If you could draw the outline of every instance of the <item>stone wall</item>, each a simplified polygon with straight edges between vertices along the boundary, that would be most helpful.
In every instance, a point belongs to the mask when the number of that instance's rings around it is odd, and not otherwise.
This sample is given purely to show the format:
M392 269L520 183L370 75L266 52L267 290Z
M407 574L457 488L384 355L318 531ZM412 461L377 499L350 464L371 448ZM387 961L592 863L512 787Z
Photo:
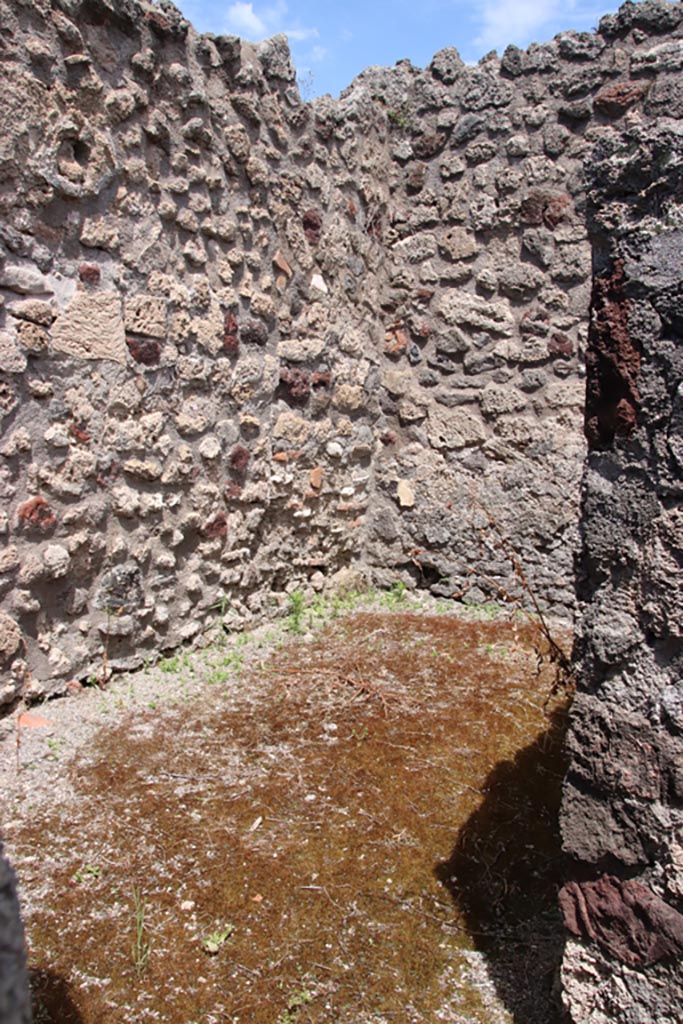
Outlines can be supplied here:
M683 715L679 684L683 547L679 481L683 462L681 245L683 6L665 2L627 3L592 34L570 32L523 52L513 47L467 68L452 47L439 52L425 71L408 64L365 71L340 98L302 103L284 38L252 46L232 37L199 36L171 5L122 0L0 0L0 416L0 670L0 700L61 690L72 679L129 667L200 635L221 617L234 626L286 604L288 592L332 590L362 573L383 585L398 579L448 597L486 598L519 593L520 581L498 540L509 538L542 605L566 617L574 608L572 570L583 446L584 362L592 286L586 413L588 442L580 581L582 677L573 717L562 829L578 871L561 896L571 939L563 968L566 1003L576 1023L678 1021L683 940Z
M60 690L70 679L138 665L158 652L196 638L226 611L233 626L286 603L288 591L334 588L352 567L386 585L397 579L478 601L519 590L516 575L489 527L490 517L515 546L539 600L558 615L570 615L582 440L583 368L591 269L585 214L584 159L606 125L654 117L662 107L657 47L666 46L681 17L677 3L628 4L593 35L570 32L523 52L513 47L467 68L452 47L439 52L425 71L407 64L365 71L340 98L301 103L284 38L253 46L231 37L199 36L169 2L154 6L129 0L16 0L0 4L3 97L0 138L0 363L1 461L0 656L5 673L0 699L9 703L26 683L31 693Z
M564 889L560 900L572 938L567 947L563 973L565 999L575 1024L680 1022L683 994L683 692L680 685L683 660L683 226L683 35L679 20L664 40L633 61L638 80L648 91L651 120L633 119L600 131L587 170L590 230L595 267L588 358L586 425L590 450L585 470L582 524L583 545L579 568L581 678L569 735L570 766L564 789L562 821L565 848L576 858L575 878Z

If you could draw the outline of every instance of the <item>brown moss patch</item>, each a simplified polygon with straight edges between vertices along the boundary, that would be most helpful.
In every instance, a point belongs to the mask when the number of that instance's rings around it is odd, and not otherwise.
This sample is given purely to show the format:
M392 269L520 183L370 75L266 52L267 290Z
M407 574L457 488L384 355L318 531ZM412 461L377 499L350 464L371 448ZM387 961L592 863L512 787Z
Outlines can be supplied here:
M509 971L537 969L533 1008L524 1023L554 1021L544 923L553 918L559 859L554 813L562 765L559 749L562 713L557 704L551 721L543 705L553 680L550 668L535 672L537 633L515 622L465 622L453 616L380 611L355 614L312 636L283 646L226 687L236 656L220 647L203 656L207 685L202 700L174 708L139 708L100 734L71 766L77 801L25 819L15 839L15 859L26 890L38 874L50 871L50 899L27 920L38 1021L66 1020L46 979L56 978L71 1020L102 1024L163 1020L172 1024L228 1021L255 1024L464 1021L485 1024L523 1019L495 964L506 956L504 939L514 939L507 954ZM490 993L471 976L481 954L493 957ZM141 935L136 936L135 893L145 912ZM211 955L206 946L231 924L232 931ZM522 919L527 950L520 962L518 919Z

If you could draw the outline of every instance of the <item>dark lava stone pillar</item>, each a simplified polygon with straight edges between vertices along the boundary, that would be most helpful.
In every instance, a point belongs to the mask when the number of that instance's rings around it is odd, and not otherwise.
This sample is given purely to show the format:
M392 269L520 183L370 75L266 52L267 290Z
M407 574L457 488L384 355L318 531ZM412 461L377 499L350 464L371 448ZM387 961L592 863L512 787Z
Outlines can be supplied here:
M30 1024L31 1017L25 959L23 926L21 922L14 874L5 857L0 842L0 1024Z
M606 125L595 132L595 145L586 167L594 267L587 382L586 427L589 451L583 479L582 548L578 568L580 678L569 733L570 766L565 783L561 821L565 848L574 858L574 877L559 897L569 934L563 966L563 998L574 1024L674 1024L683 1020L683 124L683 87L677 70L668 107L651 111L652 122L633 117L620 127Z

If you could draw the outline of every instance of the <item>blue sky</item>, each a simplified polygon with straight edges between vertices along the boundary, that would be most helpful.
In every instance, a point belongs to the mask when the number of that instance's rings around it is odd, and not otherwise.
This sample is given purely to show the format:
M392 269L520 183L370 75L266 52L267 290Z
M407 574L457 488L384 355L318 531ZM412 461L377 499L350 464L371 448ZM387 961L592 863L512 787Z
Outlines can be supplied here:
M305 98L327 92L336 96L364 68L372 64L391 65L404 58L423 68L436 51L454 44L465 61L474 62L494 48L501 53L509 42L525 47L530 41L544 41L569 28L588 30L596 27L601 15L617 10L619 4L594 0L390 0L346 0L340 3L311 0L176 0L177 5L199 31L234 34L256 42L281 31L287 33Z

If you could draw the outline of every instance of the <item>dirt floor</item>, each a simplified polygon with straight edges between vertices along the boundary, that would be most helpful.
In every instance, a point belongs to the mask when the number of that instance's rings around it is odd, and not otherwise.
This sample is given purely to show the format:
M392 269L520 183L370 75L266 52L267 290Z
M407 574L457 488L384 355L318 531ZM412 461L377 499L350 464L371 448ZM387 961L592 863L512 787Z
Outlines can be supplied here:
M218 630L219 640L202 651L181 653L141 672L5 718L0 753L3 835L20 880L30 955L36 1024L143 1024L154 1020L173 1024L392 1024L560 1024L555 985L563 938L554 900L564 867L556 828L567 701L549 696L555 675L537 628L520 618L494 616L490 607L454 615L452 606L418 605L398 590L366 604L350 601L306 611L295 599L285 623L236 637Z

